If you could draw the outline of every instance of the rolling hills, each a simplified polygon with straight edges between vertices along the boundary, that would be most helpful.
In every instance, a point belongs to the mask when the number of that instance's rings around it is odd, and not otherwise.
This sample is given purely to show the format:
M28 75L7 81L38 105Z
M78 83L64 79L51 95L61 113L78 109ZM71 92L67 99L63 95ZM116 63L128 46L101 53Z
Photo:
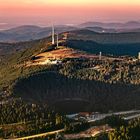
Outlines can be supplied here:
M96 32L85 29L80 29L82 30L77 30L71 31L69 32L68 39L84 40L88 40L93 41L97 43L104 44L125 44L136 43L140 43L140 34L139 32L133 33L134 32L128 33L96 33Z
M122 63L116 62L111 59L104 59L101 62L98 58L85 58L81 57L75 58L76 57L67 58L67 54L65 58L59 56L59 59L55 56L54 60L61 60L61 64L56 64L50 65L46 64L42 65L33 65L28 67L26 62L30 61L34 62L32 59L33 57L42 56L45 52L48 56L43 59L51 59L48 54L53 54L58 55L55 53L61 52L63 57L63 52L64 46L68 50L71 55L76 55L72 52L77 52L82 55L83 51L87 56L92 53L95 54L94 49L96 48L89 49L93 44L97 49L99 46L104 48L106 44L110 38L110 45L114 45L112 44L117 41L121 48L124 44L123 42L128 38L130 43L139 43L139 33L123 34L113 34L114 39L112 42L112 38L111 34L102 34L87 30L74 30L76 31L65 32L69 35L67 41L63 40L64 33L59 35L60 39L59 43L60 47L58 48L50 43L50 37L34 41L25 42L10 44L9 48L15 48L20 46L23 49L19 49L19 51L11 51L11 54L5 54L7 58L0 66L0 88L2 91L6 90L6 93L10 93L10 98L20 98L26 102L30 103L41 104L46 104L49 106L56 103L58 107L58 100L62 108L65 99L71 99L65 104L68 104L70 108L73 102L73 106L75 101L79 102L79 97L83 105L85 103L84 99L86 99L87 108L82 108L85 110L98 111L117 110L123 110L132 109L137 106L139 109L139 73L134 73L139 70L139 63L133 63L130 65L126 60ZM121 73L118 72L119 65L125 69L121 69ZM98 65L102 65L101 70L96 69ZM136 40L130 37L135 35ZM77 108L76 111L82 111L81 109ZM131 73L127 74L130 69ZM113 70L110 73L110 69ZM104 106L106 106L106 110L105 110Z
M122 55L137 56L139 51L140 51L140 33L138 32L132 33L134 32L128 33L98 33L90 30L84 29L80 29L82 30L76 30L68 32L68 41L67 39L68 46L72 48L81 50L86 51L89 53L99 54L99 52L101 52L106 55L114 55L118 56Z
M68 31L84 29L86 30L87 29L91 31L93 31L99 33L133 33L140 32L140 23L136 21L130 21L126 23L116 23L118 22L110 23L92 22L88 22L78 25L73 26L65 25L56 25L55 27L55 31L58 33L62 33ZM0 33L0 42L6 42L10 43L14 42L21 42L34 40L39 39L50 36L51 34L51 27L42 27L34 25L23 25L21 26L16 27L6 30L1 30Z
M99 112L120 111L135 109L140 109L140 99L139 95L140 89L139 85L140 83L139 76L140 62L130 62L126 60L114 59L111 57L102 57L101 61L98 56L90 58L95 55L91 54L69 47L63 39L59 41L59 47L50 43L50 37L38 40L29 42L24 42L20 43L21 49L17 52L13 51L12 54L5 54L7 58L0 65L0 105L1 107L0 112L1 116L0 119L1 131L1 136L4 138L13 138L13 131L15 136L19 137L31 134L42 133L47 130L50 131L53 129L60 128L57 124L65 121L65 115L71 113L75 113L83 111ZM61 63L48 65L50 64L26 66L27 62L29 61L33 62L39 59L61 60ZM15 47L20 44L16 43L17 44L11 44ZM81 57L84 53L87 57ZM18 132L20 127L20 133Z
M25 25L21 26L14 28L6 30L0 32L0 42L7 42L11 43L20 42L35 40L47 37L51 35L51 33L52 27L42 27L31 25ZM64 25L60 25L59 27L59 25L55 27L55 31L58 33L61 33L67 31L75 30L76 28L77 27L72 27Z
M66 42L68 46L72 48L81 50L86 51L89 53L93 53L96 54L100 52L100 51L108 55L124 55L137 56L137 55L140 50L140 34L139 32L123 33L99 33L86 29L80 29L71 31L63 32L66 33L68 37ZM15 53L13 52L18 52L27 48L29 48L36 45L39 41L41 44L42 40L43 39L39 39L39 40L23 42L11 43L0 43L0 53L1 55ZM59 35L60 37L58 38L62 39L63 35L63 33L61 33ZM28 32L31 32L30 30L28 31L28 27L24 32L27 32L29 34ZM23 29L22 30L22 27L20 32L25 29ZM33 31L35 27L33 27ZM12 32L14 31L10 31L8 32ZM45 36L45 35L46 34L42 35ZM49 40L51 39L50 37Z
M131 56L136 56L136 57L138 56L138 52L140 52L140 43L134 43L126 44L128 43L120 44L105 44L95 43L97 42L86 40L88 41L80 40L71 40L67 41L68 46L74 49L76 49L88 52L88 53L99 54L99 52L102 52L102 54L107 55L113 56L111 55L118 56L126 56L124 55Z
M92 22L86 22L79 25L79 27L93 27L98 26L104 28L109 28L122 29L120 28L129 29L136 28L140 28L140 22L136 21L129 21L125 23L115 22L110 23L110 22L105 23L101 22L94 22L90 21Z

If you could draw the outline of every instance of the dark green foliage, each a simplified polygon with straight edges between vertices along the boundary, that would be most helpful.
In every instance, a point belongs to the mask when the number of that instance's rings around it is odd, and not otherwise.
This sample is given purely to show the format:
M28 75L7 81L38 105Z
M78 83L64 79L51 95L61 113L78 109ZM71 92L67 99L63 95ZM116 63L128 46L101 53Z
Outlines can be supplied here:
M82 131L84 131L90 128L90 124L86 122L82 121L84 122L73 122L69 121L68 123L65 123L65 133L71 134L72 133L78 133Z
M129 84L138 85L140 82L140 62L135 62L127 63L127 60L123 61L117 61L101 60L103 61L95 60L70 60L66 62L60 70L60 74L61 73L69 77L74 78L82 79L87 80L91 80L100 81L108 83L119 83L124 84L122 83Z
M8 104L4 104L0 105L0 137L7 138L11 136L11 134L19 137L43 133L60 129L64 128L64 122L65 124L64 118L65 117L49 109L47 105L30 104L25 102L20 99L14 100L16 99L11 99ZM18 129L21 128L21 130Z
M126 43L122 44L107 44L97 43L93 41L75 40L69 40L68 42L67 40L67 45L72 48L85 51L89 53L98 54L100 53L98 52L102 52L105 55L110 55L119 56L126 55L133 56L137 56L139 51L140 51L140 43L132 43L134 44L130 43L131 44Z
M42 67L44 66L27 67L25 66L25 62L29 61L35 55L41 52L43 52L48 50L53 47L49 44L48 43L49 37L48 39L44 39L35 41L20 43L10 44L9 49L11 48L15 48L14 49L19 47L20 48L18 52L13 50L9 51L7 49L8 54L4 54L6 55L2 57L0 65L0 89L4 88L2 87L7 87L11 85L15 80L19 78L27 75L32 73L40 71L42 69L47 69L46 66ZM3 51L3 48L2 49Z
M88 40L96 42L102 44L125 44L129 43L127 44L136 43L140 43L140 37L139 39L140 34L139 32L131 33L97 33L92 31L86 30L74 30L76 31L71 31L68 36L68 39L71 40L83 40L87 41Z
M126 126L127 125L127 121L126 121L119 116L113 116L105 118L105 120L104 120L107 124L113 128L117 128L123 125Z
M119 128L115 130L109 134L109 140L139 140L140 138L140 119L138 119L130 121L128 125L126 126L122 126Z
M76 79L72 78L68 78L62 75L52 72L45 72L47 73L42 73L25 78L18 81L15 85L13 89L13 93L17 96L17 95L29 101L31 100L33 101L37 101L40 103L47 103L50 105L54 104L58 101L62 101L68 98L73 99L78 99L76 98L83 100L83 103L86 99L90 103L87 107L87 110L96 111L102 111L115 110L113 111L122 110L126 110L133 109L135 106L136 100L137 102L137 106L135 107L139 108L140 105L138 101L140 100L138 94L139 96L139 92L134 94L132 94L135 89L135 86L133 86L122 84L107 84L102 82L98 82L87 80ZM83 110L78 110L81 111Z
M58 66L38 66L26 67L25 62L33 59L39 53L47 51L50 51L56 47L49 44L50 38L47 39L13 44L7 44L2 51L6 54L5 51L9 49L8 55L2 57L0 65L0 115L0 124L4 125L11 123L27 123L28 129L23 131L15 131L15 128L12 129L5 134L0 127L0 135L3 137L9 136L14 134L17 136L22 136L34 134L42 132L49 131L53 130L57 128L62 128L64 121L62 116L50 110L55 109L61 105L68 111L68 106L60 103L65 103L67 104L65 99L69 99L69 106L70 108L74 107L75 108L79 106L73 102L78 102L82 102L84 106L84 111L97 111L108 112L108 110L116 111L134 109L134 108L139 109L140 107L139 87L140 81L140 66L139 62L129 64L126 62L122 62L91 60L76 59L72 60L64 60L62 65ZM127 129L123 128L118 129L118 133L119 132L123 131L123 137L125 132L129 129L129 134L133 136L134 133L137 136L139 129L139 125L134 122L134 126ZM113 120L107 120L110 125L113 126L119 125L123 123L120 119L113 118ZM97 65L101 66L104 68L100 70L91 69ZM133 37L133 34L127 36L127 34L121 34L127 38ZM106 139L106 135L102 135L99 139ZM134 37L130 42L134 42L137 43L137 37L135 41ZM106 43L107 40L103 33L103 38ZM90 51L87 46L84 51ZM83 105L81 110L81 108L77 111L83 111ZM84 127L77 126L80 130ZM123 40L121 38L120 42L124 44ZM97 37L101 36L96 33ZM99 44L94 43L95 46ZM121 35L120 37L116 39L120 39ZM53 107L50 109L49 107ZM97 138L94 139L98 140Z

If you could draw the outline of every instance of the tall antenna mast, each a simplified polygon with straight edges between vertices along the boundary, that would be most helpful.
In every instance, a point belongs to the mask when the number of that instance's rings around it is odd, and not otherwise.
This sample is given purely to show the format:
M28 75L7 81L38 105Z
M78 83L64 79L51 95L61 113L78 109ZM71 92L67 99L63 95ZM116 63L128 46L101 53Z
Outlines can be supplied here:
M102 58L102 52L100 52L99 55L99 60L103 59Z
M59 36L57 32L57 49L59 46Z
M56 44L55 43L55 34L54 25L52 23L52 45Z

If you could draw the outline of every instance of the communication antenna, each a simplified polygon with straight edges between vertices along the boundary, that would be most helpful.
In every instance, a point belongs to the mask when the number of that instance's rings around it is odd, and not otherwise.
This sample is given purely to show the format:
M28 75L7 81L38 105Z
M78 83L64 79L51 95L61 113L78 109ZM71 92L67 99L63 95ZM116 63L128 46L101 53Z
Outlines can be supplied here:
M52 23L52 45L56 44L55 43L55 34L54 25Z
M100 52L99 55L99 60L103 59L102 58L102 52Z
M57 49L59 46L59 36L57 32Z
M140 51L138 54L138 60L140 60Z

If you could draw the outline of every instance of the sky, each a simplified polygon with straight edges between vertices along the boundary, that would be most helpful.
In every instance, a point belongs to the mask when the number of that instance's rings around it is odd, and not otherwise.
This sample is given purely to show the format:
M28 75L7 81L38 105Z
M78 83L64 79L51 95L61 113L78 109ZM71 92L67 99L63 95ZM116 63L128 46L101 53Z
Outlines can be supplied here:
M136 20L140 21L140 0L0 0L0 30L2 27L4 28L12 26L27 24L33 24L43 26L47 26L51 23L53 22L56 24L77 24L88 21L92 21L113 22L122 22L132 20Z

